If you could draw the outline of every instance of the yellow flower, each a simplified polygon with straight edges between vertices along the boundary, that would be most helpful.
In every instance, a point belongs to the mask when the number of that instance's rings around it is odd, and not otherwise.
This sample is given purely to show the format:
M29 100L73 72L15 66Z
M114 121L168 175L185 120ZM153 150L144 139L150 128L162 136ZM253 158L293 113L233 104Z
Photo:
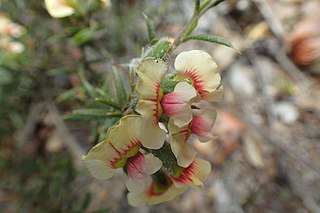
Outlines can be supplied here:
M144 189L145 190L139 191L129 192L127 196L129 204L132 206L136 207L144 205L153 205L157 204L171 200L175 198L181 194L187 189L187 184L183 187L177 187L168 176L163 173L156 173L153 177L148 183Z
M180 127L188 124L192 120L191 104L197 100L198 95L194 88L186 82L181 82L176 85L174 90L172 93L164 94L160 84L166 72L166 66L164 62L160 60L155 60L151 58L147 58L141 62L137 69L137 72L139 76L139 80L137 85L138 103L135 110L142 115L143 121L143 133L142 144L146 147L152 149L158 149L163 145L165 137L165 131L160 128L159 125L160 116L163 115L170 117L176 125ZM145 141L153 141L149 138L154 138L153 142L150 144Z
M177 74L179 78L188 80L198 92L202 100L213 101L217 101L221 98L222 94L222 87L220 86L221 78L219 74L219 70L217 65L210 55L204 51L198 50L193 50L189 51L186 51L179 54L176 59L174 65L178 73Z
M168 128L171 134L172 134L170 142L172 151L177 159L177 162L179 166L185 167L189 166L194 159L197 152L188 144L188 139L190 139L190 135L192 134L196 135L198 139L202 142L208 141L212 139L211 130L213 126L216 119L216 114L215 110L208 108L205 109L201 110L192 109L193 115L191 122L183 127L179 127L169 120Z
M144 189L145 190L140 191L128 192L128 200L129 204L135 207L145 205L153 205L168 201L173 199L184 192L189 186L194 187L202 187L204 179L208 176L211 170L211 167L209 162L196 158L189 167L185 168L179 167L176 168L173 175L167 175L160 171L154 174Z
M185 185L198 188L203 186L203 182L211 172L211 166L209 162L199 158L195 158L195 159L189 166L185 168L181 167L177 167L174 173L171 177L171 179L176 186L179 187L185 187Z
M144 155L140 150L141 144L140 140L141 124L141 116L135 115L127 115L121 119L119 125L111 127L107 133L106 140L96 145L89 151L88 155L83 157L83 160L86 166L93 176L99 179L108 179L113 176L117 168L125 168L129 177L128 183L135 182L136 188L140 188L144 187L144 175L149 175L154 173L160 169L162 165L162 162L151 154Z
M45 0L45 5L48 12L52 17L57 18L61 18L69 16L75 13L75 12L74 8L69 5L65 0Z

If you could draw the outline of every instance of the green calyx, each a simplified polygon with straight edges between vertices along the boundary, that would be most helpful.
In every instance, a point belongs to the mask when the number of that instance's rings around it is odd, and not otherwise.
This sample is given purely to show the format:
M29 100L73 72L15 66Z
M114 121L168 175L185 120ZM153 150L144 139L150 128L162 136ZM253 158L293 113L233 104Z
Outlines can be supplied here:
M164 94L170 93L174 91L175 86L180 82L182 81L175 79L175 77L168 77L170 78L165 78L165 79L161 81L160 85L162 89Z
M158 42L153 46L151 48L146 56L147 57L152 57L156 59L160 59L165 60L169 54L171 50L172 44L172 43L166 40L161 40Z

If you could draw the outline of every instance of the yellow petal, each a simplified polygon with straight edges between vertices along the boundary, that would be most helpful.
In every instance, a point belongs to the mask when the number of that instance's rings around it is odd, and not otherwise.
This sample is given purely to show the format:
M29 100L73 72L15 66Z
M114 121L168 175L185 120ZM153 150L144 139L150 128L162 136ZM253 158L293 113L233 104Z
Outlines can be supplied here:
M159 115L160 113L157 111L154 101L140 100L139 101L136 107L136 111L140 113L142 117L141 140L142 145L147 148L152 149L157 149L161 148L164 142L166 133L165 132L165 131L160 128L158 123Z
M192 163L195 158L196 154L196 152L187 142L188 137L188 133L184 132L180 132L172 136L172 138L170 142L172 151L174 154L177 160L178 165L185 168L186 167L187 167Z
M137 73L139 77L139 79L137 85L137 91L139 99L152 100L158 100L158 102L161 98L161 94L159 94L160 90L160 82L165 74L166 72L166 64L161 60L155 60L152 58L146 58L141 62L137 68Z
M208 161L198 158L196 158L194 162L195 162L197 168L195 174L192 179L194 183L197 183L197 180L200 184L201 183L200 185L199 184L195 184L195 186L202 186L202 182L208 177L211 172L211 165Z
M218 89L207 95L206 100L213 102L217 102L221 100L223 96L223 86L220 86Z
M153 174L159 170L162 166L162 161L158 158L156 157L152 154L147 154L146 156L145 154L145 159L146 163L144 168L142 172L147 175L149 175Z
M177 168L177 170L172 178L172 179L174 183L177 187L183 187L186 185L188 185L192 187L201 187L203 186L203 182L211 172L211 166L209 162L201 159L200 158L196 158L187 168Z
M189 78L192 81L193 85L200 95L202 99L207 100L208 95L216 90L220 84L221 78L219 74L219 70L215 62L209 54L200 50L194 50L190 51L186 51L179 54L176 59L174 64L175 68L180 76Z
M153 122L148 120L145 120L143 119L142 127L141 140L142 145L147 148L152 149L158 149L162 147L164 143L166 134L166 132L158 126L154 126Z
M126 185L129 192L140 192L144 190L146 184L146 180L145 179L147 178L144 178L138 181L136 181L129 177L127 181L126 180Z
M175 92L181 94L183 94L185 102L190 103L191 105L191 103L199 101L199 98L197 92L193 86L186 82L180 82L175 86L174 91Z
M115 159L119 159L119 155L116 151L108 141L103 141L92 148L89 152L87 156L83 156L83 158L82 159L88 169L93 176L99 179L107 179L111 178L114 174L116 167L115 169L114 163L116 162Z
M120 152L121 157L129 158L137 154L139 149L141 145L141 136L140 138L141 130L141 123L142 121L141 116L137 115L128 115L121 118L120 121L119 125L114 126L110 128L108 132L106 137L109 142Z
M72 15L75 11L72 7L67 4L64 0L45 0L45 5L47 9L47 10L52 17L57 18L61 18Z

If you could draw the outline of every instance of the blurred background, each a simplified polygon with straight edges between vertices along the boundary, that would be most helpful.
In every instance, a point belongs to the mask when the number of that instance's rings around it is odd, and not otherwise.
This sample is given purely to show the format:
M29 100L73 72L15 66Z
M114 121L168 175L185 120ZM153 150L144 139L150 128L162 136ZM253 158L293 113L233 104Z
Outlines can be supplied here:
M42 0L0 0L0 208L0 212L153 212L182 212L186 213L201 212L235 213L240 212L275 212L320 213L320 12L320 0L227 0L207 12L200 20L194 33L215 35L228 39L241 54L231 48L201 41L190 41L179 46L168 59L171 68L177 54L184 50L201 49L211 54L220 68L225 90L223 100L215 106L218 112L218 118L212 131L216 138L210 143L193 143L200 156L212 162L213 171L206 181L203 190L190 189L181 196L170 202L158 205L133 208L128 205L126 198L125 175L119 171L110 181L97 181L85 170L80 157L102 138L105 132L117 119L101 120L101 114L106 107L103 103L96 103L96 93L103 97L115 97L112 67L116 66L124 83L124 88L130 90L129 69L141 55L142 48L147 49L148 37L146 24L142 12L147 13L159 36L176 38L193 14L194 2L190 0L119 0L107 5L91 5L92 0L86 1L79 15L58 19L49 15ZM86 111L80 109L96 107L101 111Z

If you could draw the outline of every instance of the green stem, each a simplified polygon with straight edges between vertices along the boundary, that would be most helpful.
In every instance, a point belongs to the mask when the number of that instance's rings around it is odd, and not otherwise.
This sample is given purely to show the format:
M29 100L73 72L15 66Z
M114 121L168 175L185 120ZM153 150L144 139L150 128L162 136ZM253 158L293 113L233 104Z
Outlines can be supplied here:
M194 30L196 27L198 23L199 18L206 13L209 9L214 7L226 0L217 0L213 2L211 1L213 0L206 0L200 4L200 1L196 0L195 1L195 9L193 15L191 19L186 26L182 32L176 39L174 43L171 48L169 53L170 53L177 47L182 43L186 41L188 41L184 39L189 36Z

